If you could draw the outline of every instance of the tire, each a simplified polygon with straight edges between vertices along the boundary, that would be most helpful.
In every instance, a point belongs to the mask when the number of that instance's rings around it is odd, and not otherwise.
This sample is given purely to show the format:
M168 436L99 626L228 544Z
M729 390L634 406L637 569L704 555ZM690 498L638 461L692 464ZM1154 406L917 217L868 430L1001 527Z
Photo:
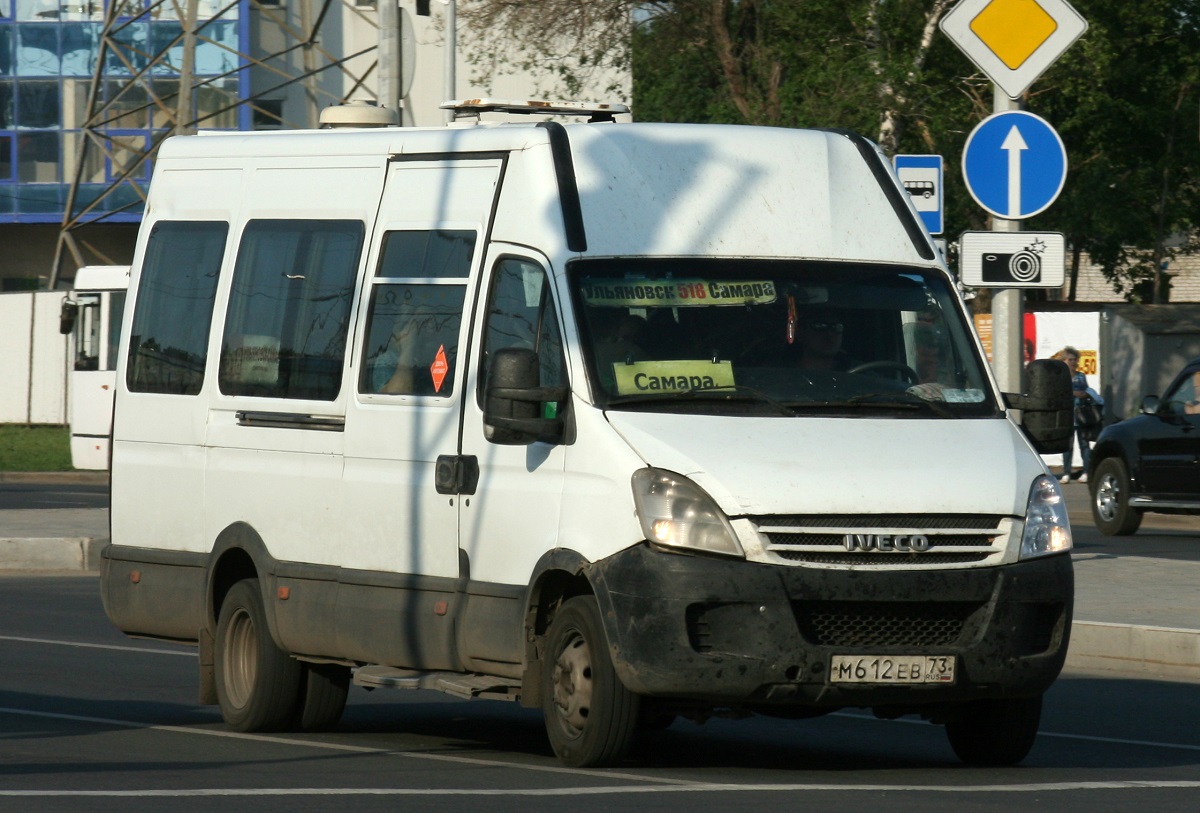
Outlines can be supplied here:
M350 667L333 664L320 664L304 663L302 667L301 683L295 712L294 729L305 732L317 732L333 730L340 720L346 704L351 675Z
M639 698L622 685L613 667L597 607L594 598L579 596L564 603L550 625L542 668L544 719L549 740L558 759L568 767L590 767L614 764L627 752L639 723Z
M972 701L963 705L955 716L946 723L946 734L955 754L967 765L992 767L1015 765L1025 758L1033 746L1040 722L1042 698L1038 696L1033 698L1022 698Z
M296 712L302 675L300 663L278 648L271 637L262 604L258 579L246 579L231 587L221 607L216 633L214 667L218 703L226 724L238 732L280 731L289 729Z
M1121 458L1111 457L1103 460L1096 467L1094 476L1090 478L1091 507L1094 524L1102 533L1112 536L1126 536L1136 532L1142 520L1142 512L1129 507L1130 481L1126 468Z

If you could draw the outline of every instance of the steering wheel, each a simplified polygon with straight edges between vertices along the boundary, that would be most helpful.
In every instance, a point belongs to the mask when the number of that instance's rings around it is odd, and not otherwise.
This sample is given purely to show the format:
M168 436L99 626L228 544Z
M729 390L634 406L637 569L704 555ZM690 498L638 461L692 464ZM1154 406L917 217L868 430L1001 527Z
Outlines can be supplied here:
M920 383L919 377L915 370L901 362L885 360L880 360L857 365L851 368L846 372L853 373L862 373L882 371L891 371L898 372L909 383L914 385Z

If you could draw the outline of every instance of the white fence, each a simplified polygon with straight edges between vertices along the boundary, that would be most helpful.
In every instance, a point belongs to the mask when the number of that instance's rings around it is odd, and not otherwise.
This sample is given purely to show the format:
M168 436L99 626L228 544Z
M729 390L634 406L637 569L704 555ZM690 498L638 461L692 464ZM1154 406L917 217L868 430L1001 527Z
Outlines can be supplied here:
M0 423L65 424L69 421L67 400L71 337L59 333L59 315L64 291L49 292L21 292L0 294Z

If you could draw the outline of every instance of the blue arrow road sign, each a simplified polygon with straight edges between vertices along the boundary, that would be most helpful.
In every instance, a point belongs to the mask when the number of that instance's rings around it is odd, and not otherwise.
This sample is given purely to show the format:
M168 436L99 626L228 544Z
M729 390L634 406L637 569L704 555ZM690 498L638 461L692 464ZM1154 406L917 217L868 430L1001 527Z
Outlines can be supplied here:
M896 155L893 160L896 173L912 200L915 208L931 235L937 235L943 233L943 160L941 155Z
M979 124L968 137L963 156L963 174L969 192L979 205L997 217L1013 220L1029 218L1047 209L1058 196L1065 182L1067 167L1066 151L1059 135L1044 119L1024 111L1005 111L989 117Z

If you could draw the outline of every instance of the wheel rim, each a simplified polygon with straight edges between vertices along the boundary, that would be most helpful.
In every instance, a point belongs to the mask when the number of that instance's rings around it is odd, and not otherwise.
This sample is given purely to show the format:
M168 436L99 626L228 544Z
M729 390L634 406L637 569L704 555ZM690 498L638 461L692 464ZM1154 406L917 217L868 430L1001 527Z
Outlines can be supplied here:
M592 670L589 645L582 635L576 631L565 644L556 659L553 676L554 703L558 713L558 718L568 732L576 736L580 734L585 726L590 712L593 691Z
M1120 484L1116 477L1110 474L1106 474L1100 480L1096 488L1095 505L1099 517L1106 522L1114 521L1118 513L1121 489Z
M256 678L257 666L257 633L252 619L247 611L239 608L231 618L226 639L224 665L225 687L229 702L236 708L242 708L247 704Z

